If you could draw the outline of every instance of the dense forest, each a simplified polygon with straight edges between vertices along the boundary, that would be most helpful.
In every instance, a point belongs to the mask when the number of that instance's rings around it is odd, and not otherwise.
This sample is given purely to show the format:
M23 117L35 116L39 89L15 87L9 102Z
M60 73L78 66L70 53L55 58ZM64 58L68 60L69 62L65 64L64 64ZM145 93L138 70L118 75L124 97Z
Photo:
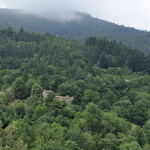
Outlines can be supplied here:
M0 30L0 121L0 150L7 150L40 150L149 150L150 148L150 66L150 55L145 55L140 51L133 49L122 44L119 44L115 41L110 41L104 38L90 37L83 43L80 43L75 40L64 39L49 33L40 34L40 33L26 31L22 28L17 31L10 28ZM56 95L66 96L70 96L74 98L72 104L68 105L64 101L60 101L55 98ZM44 89L54 91L54 93L50 93L46 99L41 96Z
M51 18L38 17L38 16L31 14L22 12L21 10L9 9L0 9L0 28L7 27L11 27L16 30L19 30L21 26L22 27L23 27L29 31L34 31L42 33L48 32L54 34L54 35L58 35L64 38L75 39L79 41L84 41L90 36L96 36L106 38L110 40L116 40L116 41L124 44L129 46L133 48L136 48L142 51L147 54L150 53L150 47L149 49L150 41L150 32L137 30L133 28L129 28L105 21L100 19L94 18L88 14L84 13L76 12L74 12L76 16L78 19L67 21L52 20Z

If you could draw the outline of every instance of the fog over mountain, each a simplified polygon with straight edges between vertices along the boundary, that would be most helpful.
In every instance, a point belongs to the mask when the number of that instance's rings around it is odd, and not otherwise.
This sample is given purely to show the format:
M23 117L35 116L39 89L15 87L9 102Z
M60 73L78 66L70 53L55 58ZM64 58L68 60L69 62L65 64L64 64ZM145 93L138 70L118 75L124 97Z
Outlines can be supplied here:
M56 11L48 10L42 12L30 11L24 10L20 10L18 15L21 14L33 15L39 17L47 19L51 21L63 22L67 22L75 20L76 21L80 21L82 18L81 17L77 12L69 10L63 10L59 11L62 13L57 13Z
M15 8L23 10L23 13L27 13L43 17L50 20L65 21L78 20L82 19L75 12L80 9L78 9L76 3L72 2L70 4L69 0L65 0L61 1L57 0L58 1L48 0L38 1L34 0L30 1L29 0L23 1L16 0L12 2L8 0L4 2L5 3L0 2L1 6L3 6L9 8Z
M22 9L28 12L44 16L49 16L49 18L54 19L54 18L62 21L67 21L75 19L78 19L76 15L74 13L70 13L70 9L72 11L76 11L85 12L90 14L94 17L116 23L120 25L123 25L136 28L142 30L146 30L150 31L150 15L149 17L150 11L150 1L148 0L131 0L133 1L127 0L81 0L71 0L73 1L67 0L12 0L1 0L0 3L0 7L7 8L15 8Z

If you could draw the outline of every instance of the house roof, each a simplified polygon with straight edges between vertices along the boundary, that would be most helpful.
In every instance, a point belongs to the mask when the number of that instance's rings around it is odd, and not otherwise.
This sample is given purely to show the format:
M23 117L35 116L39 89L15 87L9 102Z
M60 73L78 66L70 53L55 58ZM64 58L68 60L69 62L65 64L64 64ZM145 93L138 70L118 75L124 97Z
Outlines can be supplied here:
M43 92L49 93L53 93L55 91L47 90L43 90Z
M63 96L56 96L56 98L62 98L67 99L71 99L73 97Z

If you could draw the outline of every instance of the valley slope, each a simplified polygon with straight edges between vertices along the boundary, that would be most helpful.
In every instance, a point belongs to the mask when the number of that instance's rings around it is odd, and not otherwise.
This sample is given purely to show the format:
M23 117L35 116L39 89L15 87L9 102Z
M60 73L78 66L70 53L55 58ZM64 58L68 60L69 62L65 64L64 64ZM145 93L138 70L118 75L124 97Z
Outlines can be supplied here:
M118 44L114 41L110 41L103 38L93 37L88 38L85 42L81 43L74 40L65 39L48 33L42 34L35 32L28 32L21 28L17 31L13 30L10 28L0 30L0 91L0 127L0 149L7 149L12 150L16 149L29 150L33 149L40 150L102 150L106 149L113 150L123 150L127 149L146 150L150 149L150 97L150 65L150 55L144 55L144 53L126 46L122 44ZM71 105L67 105L64 101L60 101L54 96L70 96L74 99ZM43 89L55 91L49 94L47 98L42 98L42 93Z

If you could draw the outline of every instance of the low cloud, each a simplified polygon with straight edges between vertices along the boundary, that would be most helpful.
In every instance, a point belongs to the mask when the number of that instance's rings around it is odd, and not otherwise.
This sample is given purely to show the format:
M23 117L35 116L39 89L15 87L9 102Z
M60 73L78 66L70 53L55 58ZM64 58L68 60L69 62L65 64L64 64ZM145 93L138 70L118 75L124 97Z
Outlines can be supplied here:
M80 20L81 19L80 16L75 12L79 10L78 8L80 8L76 2L72 2L69 0L31 0L21 0L23 1L17 0L13 0L13 3L12 0L5 0L3 3L9 8L11 8L22 9L24 13L29 13L43 17L44 17L51 20L64 21L76 20Z

